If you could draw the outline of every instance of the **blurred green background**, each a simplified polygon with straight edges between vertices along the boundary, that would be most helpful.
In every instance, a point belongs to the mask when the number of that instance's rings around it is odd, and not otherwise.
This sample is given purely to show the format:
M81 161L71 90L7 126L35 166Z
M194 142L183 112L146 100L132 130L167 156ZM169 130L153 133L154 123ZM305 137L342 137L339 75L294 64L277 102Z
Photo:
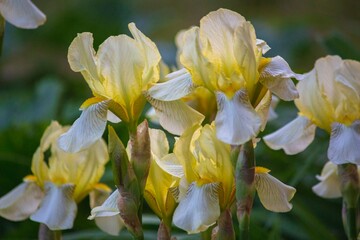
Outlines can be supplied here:
M38 146L42 133L53 118L64 124L71 124L80 114L78 108L84 100L91 96L91 92L80 74L71 71L67 62L67 48L78 32L93 32L95 40L95 48L111 35L128 34L127 24L134 21L138 28L156 43L166 63L174 66L176 49L173 41L176 33L180 30L198 24L202 16L221 7L233 10L241 14L255 26L257 37L265 40L272 49L266 56L280 55L285 58L296 73L303 73L311 70L316 59L329 54L336 54L344 58L360 60L360 0L316 0L291 1L281 0L270 1L262 0L225 0L221 1L209 0L157 1L85 0L35 1L33 1L47 16L46 24L35 30L21 30L7 23L2 56L0 60L0 196L5 194L20 183L25 175L29 174L32 156ZM317 130L316 139L305 152L294 156L286 156L283 151L272 151L261 142L256 149L257 164L272 169L272 174L284 182L295 187L297 192L293 201L293 210L285 214L277 214L266 211L256 199L251 221L252 239L344 239L341 218L341 199L327 200L319 198L310 190L317 181L314 176L319 173L325 162L329 135L323 131ZM64 231L64 239L109 239L110 237L96 228L95 223L86 219L90 211L87 198L80 205L73 230ZM0 239L37 239L38 224L29 220L15 223L0 218ZM297 111L292 103L281 102L276 110L280 118L269 123L264 134L274 131L295 117ZM145 220L146 239L155 239L158 219L147 210ZM199 235L189 236L179 230L174 230L175 235L182 239L198 239ZM113 187L111 171L109 167L102 181ZM123 140L127 142L127 136L121 123L116 126ZM122 239L131 239L124 230Z

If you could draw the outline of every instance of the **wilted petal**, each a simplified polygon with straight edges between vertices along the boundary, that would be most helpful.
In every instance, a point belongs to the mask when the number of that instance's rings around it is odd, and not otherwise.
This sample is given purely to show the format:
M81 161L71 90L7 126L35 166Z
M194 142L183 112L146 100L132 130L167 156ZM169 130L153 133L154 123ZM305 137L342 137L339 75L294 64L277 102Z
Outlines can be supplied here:
M75 186L72 184L66 184L59 186L57 186L50 182L45 183L45 196L41 204L39 209L30 217L31 220L45 224L51 230L60 230L71 229L77 212L77 205L72 197Z
M111 235L118 235L121 229L123 228L124 224L119 214L120 213L118 207L118 200L120 197L119 191L115 190L105 201L101 206L96 207L91 210L91 215L87 218L90 220L95 220L96 225L103 231Z
M341 197L340 182L340 180L337 171L337 166L335 165L331 162L327 162L322 170L321 175L316 177L320 182L314 186L312 188L313 192L319 196L325 198L336 198Z
M59 147L68 152L77 152L88 147L100 139L102 135L105 130L107 121L108 101L104 101L94 104L83 110L81 116L77 119L69 130L65 134L61 135L58 141Z
M147 99L155 109L156 112L159 118L159 122L163 128L171 133L176 135L180 135L188 128L197 124L200 124L204 120L204 116L187 105L183 101L179 100L173 101L168 101L168 102L157 100L153 98L147 93L144 93Z
M39 206L43 197L43 193L39 186L34 182L30 181L26 181L19 185L4 196L0 198L0 216L12 221L19 221L27 219L30 215L34 213Z
M332 123L332 129L328 151L328 156L329 160L335 164L353 163L354 164L360 165L360 120L356 120L358 121L354 121L352 125L348 126L338 123Z
M178 227L190 233L195 233L199 232L204 231L210 226L214 224L220 215L220 210L218 194L219 183L213 183L205 184L198 187L196 183L192 183L189 188L186 196L180 202L174 213L173 220L174 224Z
M263 54L264 54L270 50L271 49L264 40L260 39L256 39L256 43L257 47L261 49L262 53Z
M256 136L259 131L261 127L262 123L261 119L252 106L245 91L239 90L230 101L224 93L218 92L216 94L217 102L218 106L218 110L215 121L217 136L220 140L226 143L235 145L239 145L244 143L250 139Z
M280 98L284 100L289 101L299 97L299 94L294 84L291 79L292 78L302 79L302 75L295 74L290 68L288 64L284 59L279 56L275 56L277 57L272 58L270 62L264 67L260 75L260 82L264 85Z
M316 127L311 121L306 118L302 116L298 116L298 117L280 129L273 133L268 135L263 138L266 144L271 148L275 150L284 149L285 153L290 154L288 155L296 154L302 151L314 140Z
M169 80L164 82L157 84L150 88L148 92L152 98L165 101L171 101L179 99L187 95L193 91L195 87L192 81L190 73L185 69L181 69L177 71L169 74L165 77Z
M292 206L289 202L293 197L296 191L296 189L283 183L274 177L267 173L256 173L255 178L255 186L260 200L264 207L269 210L275 212L287 212L291 210Z
M29 29L33 29L43 24L46 20L46 16L29 0L2 0L0 3L0 14L9 22L15 26L21 28Z

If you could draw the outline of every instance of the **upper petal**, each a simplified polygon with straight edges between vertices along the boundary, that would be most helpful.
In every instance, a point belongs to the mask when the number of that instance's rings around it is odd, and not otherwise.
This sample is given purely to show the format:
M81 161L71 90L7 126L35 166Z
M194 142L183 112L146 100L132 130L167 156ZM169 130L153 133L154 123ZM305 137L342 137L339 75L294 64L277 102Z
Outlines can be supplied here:
M104 101L94 104L83 110L80 117L76 120L70 129L65 133L61 135L58 141L59 147L65 151L70 152L77 152L88 147L99 139L100 139L102 135L105 130L107 121L108 101Z
M186 196L180 202L174 213L173 220L174 224L178 227L190 233L197 233L206 230L210 226L216 223L217 220L220 215L220 210L218 194L218 189L219 185L216 183L205 184L198 187L196 183L192 183L189 188Z
M187 95L193 91L194 87L190 73L185 69L181 69L167 75L166 77L168 80L164 82L157 84L150 88L148 92L150 96L156 99L166 101L171 101L179 99Z
M360 165L360 120L356 120L358 121L354 121L352 125L348 126L338 123L332 123L332 129L328 151L328 156L329 160L335 164L353 163L354 164Z
M217 91L216 95L218 106L218 111L215 120L216 129L218 138L226 143L235 145L239 145L244 143L250 139L255 137L259 131L261 127L262 123L261 119L254 109L249 101L247 93L243 90L239 90L230 101L225 94Z
M270 62L262 69L260 76L260 82L264 85L280 98L284 100L289 101L299 97L299 94L294 84L291 79L292 78L302 79L302 76L294 73L290 68L288 64L284 59L279 56L277 56L273 58L272 57Z
M36 212L32 214L30 218L31 220L45 224L51 230L60 230L71 229L77 212L77 205L72 197L75 186L72 184L66 184L59 186L57 186L50 182L45 183L45 196L39 208Z
M31 181L25 181L16 187L4 196L0 198L0 216L12 221L19 221L27 219L30 215L34 213L39 206L43 198L43 193L41 189L35 182Z
M29 0L13 1L15 0L2 0L0 3L0 12L3 17L9 22L19 28L32 29L36 28L41 25L46 21L46 16Z
M274 177L267 173L256 173L255 178L255 186L260 200L264 207L269 210L275 212L286 212L291 210L292 206L289 202L293 197L296 191L294 188L283 183Z
M331 162L327 162L323 168L323 169L320 176L317 176L318 180L320 180L320 182L314 186L312 188L313 192L319 196L323 197L324 198L336 198L341 197L340 182L340 180L337 171L337 166Z
M314 140L315 134L316 126L310 121L306 118L302 116L298 116L298 117L280 129L275 132L271 134L267 135L263 138L266 144L271 148L277 150L282 148L286 153L291 155L296 154L302 151Z
M187 105L183 101L179 100L173 101L167 101L169 102L157 100L153 98L147 93L144 93L147 99L154 108L159 118L159 122L163 128L171 133L176 135L180 135L188 128L197 124L199 124L204 120L204 116Z

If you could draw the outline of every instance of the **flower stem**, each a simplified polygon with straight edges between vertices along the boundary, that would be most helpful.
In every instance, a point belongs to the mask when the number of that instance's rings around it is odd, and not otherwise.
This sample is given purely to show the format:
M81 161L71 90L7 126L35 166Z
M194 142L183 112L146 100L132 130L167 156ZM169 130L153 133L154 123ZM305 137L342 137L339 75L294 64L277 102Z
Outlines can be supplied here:
M166 221L163 219L160 223L158 230L157 236L157 240L170 240L171 238L171 221Z
M255 192L255 187L254 183L255 175L255 160L252 139L241 146L238 158L236 164L236 174L235 172L236 180L236 190L237 212L237 216L239 223L239 239L249 239L250 231L249 233L250 225L250 216L254 198Z
M40 224L39 228L38 239L41 240L61 240L62 238L62 234L60 230L54 231L50 230L45 224Z
M338 171L340 179L340 185L343 198L343 222L345 230L349 240L356 240L358 235L357 222L358 207L360 188L359 181L359 177L357 167L357 165L353 164L343 164L338 166Z
M231 213L229 209L225 209L221 214L218 220L218 230L216 238L218 240L235 240L235 232L233 226L232 220Z

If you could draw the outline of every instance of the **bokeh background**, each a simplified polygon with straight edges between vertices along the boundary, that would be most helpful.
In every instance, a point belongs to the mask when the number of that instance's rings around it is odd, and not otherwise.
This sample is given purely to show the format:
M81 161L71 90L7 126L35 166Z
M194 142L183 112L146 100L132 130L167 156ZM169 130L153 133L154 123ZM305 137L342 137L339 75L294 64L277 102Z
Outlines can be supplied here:
M95 40L95 48L111 35L128 34L127 24L134 21L139 29L156 43L166 64L175 65L176 48L174 42L175 34L180 30L198 24L202 16L221 7L233 10L241 14L255 26L257 37L265 40L272 49L266 56L280 55L285 58L296 73L303 73L311 70L317 58L330 54L336 54L346 59L360 60L360 0L309 0L297 1L275 0L271 1L261 0L196 0L171 1L167 0L148 1L94 0L76 0L46 1L33 1L47 16L46 24L35 30L21 30L7 23L2 55L0 59L0 197L21 183L23 177L30 173L31 159L39 143L42 133L53 118L64 124L71 124L80 114L78 108L84 100L91 96L91 92L80 74L71 71L67 62L67 48L78 32L93 32ZM315 177L327 160L326 153L329 136L325 131L317 130L316 139L305 152L294 156L286 156L283 151L272 151L261 142L256 149L257 164L272 169L272 174L284 182L295 187L297 192L293 201L293 210L285 214L277 214L266 211L256 199L251 220L252 239L345 239L341 221L341 199L326 200L319 198L311 191L311 187L318 182ZM96 228L95 223L86 219L90 211L87 198L80 205L74 228L63 233L64 239L113 239ZM0 218L0 239L37 239L38 224L29 220L15 223ZM275 121L269 122L264 134L274 131L296 117L296 109L293 103L280 102L276 111L279 116ZM159 220L147 209L144 218L146 239L155 239ZM180 239L199 239L198 235L190 236L175 228L174 233ZM113 187L111 170L109 165L102 181ZM116 127L125 143L128 137L124 127L120 122ZM125 230L121 239L131 239Z

